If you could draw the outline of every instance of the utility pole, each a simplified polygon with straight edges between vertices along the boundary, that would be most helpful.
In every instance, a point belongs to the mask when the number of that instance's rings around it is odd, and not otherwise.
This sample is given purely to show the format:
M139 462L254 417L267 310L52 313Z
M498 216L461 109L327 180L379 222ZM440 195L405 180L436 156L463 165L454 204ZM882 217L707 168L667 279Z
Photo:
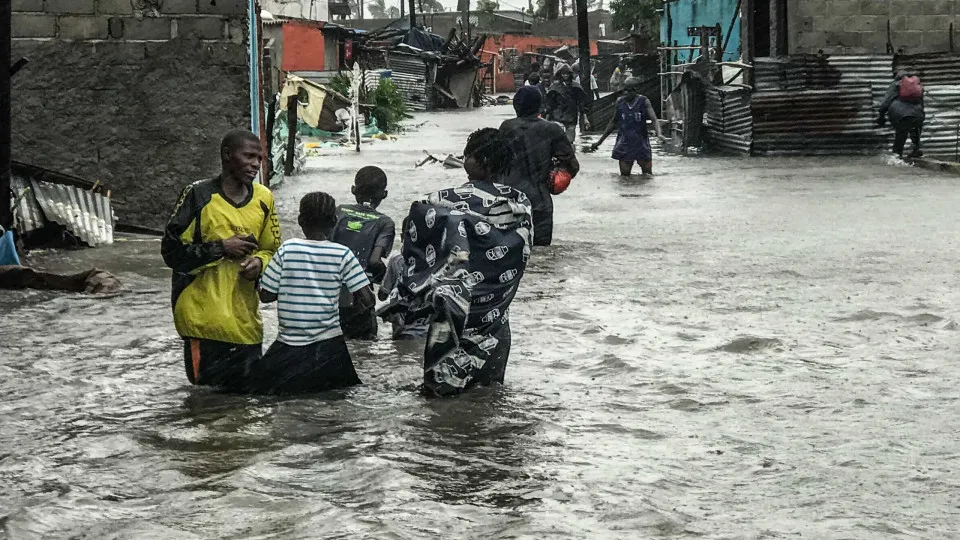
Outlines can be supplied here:
M415 0L409 0L409 24L411 29L416 28L416 19Z
M589 103L593 100L593 91L591 85L589 23L587 13L587 0L576 0L576 10L578 22L578 34L580 77L581 86L586 86L584 90Z
M12 4L9 0L0 0L0 226L8 230L13 227L13 217L11 205L11 149L12 137L11 114L11 64Z

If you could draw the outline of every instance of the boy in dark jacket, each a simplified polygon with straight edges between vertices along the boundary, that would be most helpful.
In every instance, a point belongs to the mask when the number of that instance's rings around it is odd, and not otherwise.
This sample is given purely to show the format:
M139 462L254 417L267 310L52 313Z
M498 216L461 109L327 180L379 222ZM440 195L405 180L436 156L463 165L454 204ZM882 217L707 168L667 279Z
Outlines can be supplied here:
M909 157L920 157L924 154L920 149L920 136L924 121L923 91L918 76L914 70L908 68L898 72L896 79L890 86L880 107L878 125L883 126L888 117L895 131L895 138L893 152L902 158L906 140L909 134L913 145L913 150Z

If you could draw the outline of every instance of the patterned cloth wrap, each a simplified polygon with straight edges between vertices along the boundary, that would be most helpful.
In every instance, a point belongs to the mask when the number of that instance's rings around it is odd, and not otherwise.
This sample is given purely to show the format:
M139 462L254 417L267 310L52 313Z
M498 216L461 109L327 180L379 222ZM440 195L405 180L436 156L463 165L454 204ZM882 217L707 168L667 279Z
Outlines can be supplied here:
M396 317L406 324L430 323L424 354L424 391L438 395L455 394L475 385L502 381L510 346L509 307L515 295L529 258L532 241L532 223L530 202L522 192L507 186L491 183L469 183L457 188L440 191L412 204L409 214L403 223L401 255L406 259L407 269L377 314L387 320Z

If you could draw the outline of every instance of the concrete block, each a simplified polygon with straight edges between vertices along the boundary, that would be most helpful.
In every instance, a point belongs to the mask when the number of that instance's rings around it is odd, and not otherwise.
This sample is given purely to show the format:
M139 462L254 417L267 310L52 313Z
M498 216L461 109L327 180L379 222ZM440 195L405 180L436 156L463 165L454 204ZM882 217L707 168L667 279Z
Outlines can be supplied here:
M795 26L792 29L793 33L795 34L799 32L809 32L814 30L814 17L804 17L797 21Z
M891 31L905 31L907 28L907 24L908 16L904 15L897 15L889 19Z
M12 10L14 13L19 12L42 12L44 8L44 4L43 0L12 0Z
M912 31L926 31L935 29L936 19L939 18L935 16L913 15L907 19L907 30Z
M91 16L81 16L66 15L58 17L59 37L62 39L104 39L108 37L108 19L103 17Z
M13 38L52 38L57 36L57 19L55 15L37 14L29 14L13 13L11 28Z
M204 44L202 55L202 63L206 65L225 66L239 66L246 67L248 60L248 53L247 49L244 45L240 45L228 43L214 43L210 44Z
M199 0L199 13L204 14L244 15L248 14L248 4L247 0Z
M198 13L198 4L200 0L165 0L161 6L161 13L174 15L189 14L194 14Z
M852 31L864 32L885 31L885 28L887 19L888 18L870 15L862 15L864 16L854 17L848 29Z
M832 16L838 16L842 17L860 15L860 4L859 0L835 0L828 3L827 12Z
M225 38L225 21L218 17L191 17L177 19L177 36L194 36L204 40L219 40Z
M920 52L922 45L923 32L909 31L904 31L900 32L891 32L891 40L895 51L902 49L908 54L914 54Z
M107 15L134 15L132 0L97 0L97 13Z
M960 24L955 24L960 21L952 15L931 15L930 18L930 27L926 30L948 32L952 23L955 28L960 27Z
M246 21L237 19L230 19L227 24L227 32L226 36L229 41L233 43L240 44L245 43L247 38L248 28Z
M110 65L139 65L145 60L145 44L141 42L108 41L96 43L95 54L98 59L104 63Z
M45 10L47 13L68 14L87 14L91 15L95 13L95 4L94 0L45 0Z
M169 40L171 37L171 19L161 18L145 18L141 19L133 18L122 18L122 38L133 40ZM115 23L111 23L111 37L116 37L114 34L114 27Z
M957 13L957 2L954 0L925 0L917 2L922 14L927 15L953 15Z
M929 32L922 35L922 42L917 52L945 52L949 50L950 41L948 32L939 32L933 33Z
M887 38L885 30L882 32L866 32L861 34L860 39L860 46L869 49L871 53L878 54L886 54L886 48Z
M891 15L891 7L890 0L860 0L860 15L867 15L890 16Z

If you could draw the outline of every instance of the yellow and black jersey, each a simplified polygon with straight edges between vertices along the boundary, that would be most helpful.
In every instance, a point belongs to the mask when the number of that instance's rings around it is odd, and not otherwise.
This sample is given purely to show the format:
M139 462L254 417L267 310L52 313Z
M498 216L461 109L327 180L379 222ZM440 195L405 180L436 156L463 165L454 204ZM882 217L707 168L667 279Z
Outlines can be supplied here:
M273 196L269 189L259 184L253 184L246 200L236 205L223 194L220 177L209 180L199 181L185 188L167 225L161 248L164 262L173 269L172 300L176 328L180 336L240 344L257 344L262 342L262 324L258 310L258 298L255 283L239 277L241 261L225 258L222 241L235 235L255 238L260 248L251 255L262 260L264 270L281 243L279 224L275 209Z

